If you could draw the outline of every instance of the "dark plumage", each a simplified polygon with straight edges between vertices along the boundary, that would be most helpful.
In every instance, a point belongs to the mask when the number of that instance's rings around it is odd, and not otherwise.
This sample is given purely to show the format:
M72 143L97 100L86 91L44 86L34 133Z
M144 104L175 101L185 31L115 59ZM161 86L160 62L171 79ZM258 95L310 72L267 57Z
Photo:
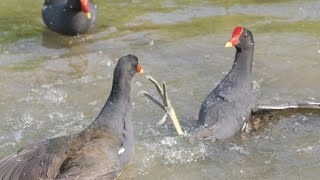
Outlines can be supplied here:
M90 125L79 134L55 138L32 144L21 149L15 154L0 160L0 179L5 180L24 180L47 179L115 179L121 172L124 165L129 161L133 154L133 130L130 111L131 107L130 98L131 80L136 72L142 72L141 68L138 64L138 60L136 56L132 55L127 55L120 59L114 71L114 75L112 89L108 99L98 116Z
M199 114L198 124L201 126L195 133L196 138L211 140L217 139L222 140L227 139L233 136L240 131L245 122L249 120L251 116L252 103L253 97L252 90L253 92L251 70L252 72L252 62L254 47L254 43L252 33L247 29L240 27L236 27L230 40L226 45L226 47L236 46L236 53L234 63L229 73L208 96L201 106Z
M97 9L95 4L88 0L45 0L42 12L43 21L49 29L58 33L66 35L75 35L87 33L90 28L94 26L96 19L97 13Z

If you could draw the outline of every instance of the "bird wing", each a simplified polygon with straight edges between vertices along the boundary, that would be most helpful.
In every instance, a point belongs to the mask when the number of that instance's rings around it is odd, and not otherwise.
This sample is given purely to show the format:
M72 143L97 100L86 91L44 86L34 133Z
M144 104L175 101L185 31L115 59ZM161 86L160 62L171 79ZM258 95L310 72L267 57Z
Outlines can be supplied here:
M220 114L220 112L224 111L224 108L231 105L233 100L232 94L234 90L233 89L232 84L224 84L224 86L219 86L211 92L203 103L202 102L201 108L199 114L199 123L203 125L209 126L214 124L218 122Z
M27 146L19 150L16 154L12 155L0 160L0 180L16 180L39 179L53 179L58 173L61 165L66 158L60 154L65 154L68 144L70 137L59 137L36 143Z
M61 166L60 173L57 177L57 179L101 179L108 180L115 179L121 174L122 170L122 164L121 164L118 152L121 145L119 139L110 134L106 133L103 135L99 134L99 137L95 137L85 144L72 156L67 159Z
M29 145L21 149L15 154L0 160L0 180L19 180L42 179L66 179L70 180L75 179L114 179L119 176L122 170L122 165L120 161L118 151L121 144L119 139L109 132L98 132L90 131L84 135L82 134L70 136L59 137L32 144Z

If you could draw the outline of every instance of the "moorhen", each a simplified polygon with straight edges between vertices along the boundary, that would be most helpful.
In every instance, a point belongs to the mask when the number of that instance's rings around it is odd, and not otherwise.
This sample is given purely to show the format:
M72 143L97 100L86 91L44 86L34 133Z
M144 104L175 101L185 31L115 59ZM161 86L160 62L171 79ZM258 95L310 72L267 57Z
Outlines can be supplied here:
M320 102L306 102L294 103L290 102L282 104L253 104L253 98L252 75L251 77L254 46L253 34L248 29L241 27L236 27L233 32L232 37L226 44L226 47L230 47L235 46L236 50L236 56L232 68L228 74L209 95L202 105L199 113L198 124L201 126L191 130L191 136L193 135L201 139L210 140L224 140L232 137L238 132L242 130L251 131L252 128L256 130L272 116L272 119L299 113L306 114L313 114L319 112L320 106ZM165 82L160 83L149 75L145 77L154 84L160 96L162 101L160 101L151 94L145 91L138 93L144 95L166 112L158 124L160 125L164 123L169 116L179 136L180 135L185 135L181 127L175 112L168 97L167 86Z
M65 35L70 35L72 36L86 33L95 24L97 12L97 9L95 4L88 0L45 0L42 12L43 21L49 29L55 32Z
M251 113L253 109L253 103L252 105L253 96L252 91L253 91L251 74L252 70L252 62L254 47L254 43L252 34L249 30L242 27L236 27L233 32L232 37L225 45L227 47L235 46L236 50L236 56L231 70L226 76L208 96L206 100L202 104L199 114L198 125L195 130L191 130L191 135L199 139L210 140L224 140L230 138L242 129L245 130L250 130L250 125L249 121L251 117ZM150 76L145 77L150 80L155 86L162 100L162 103L146 91L142 91L139 93L144 95L166 112L158 124L163 124L169 115L178 134L179 135L184 135L184 133L177 118L168 96L166 83L162 81L162 85Z
M136 72L143 72L142 68L138 65L138 60L136 56L132 55L121 57L114 71L113 83L111 92L107 101L97 117L88 127L78 134L49 139L44 141L28 145L20 150L15 154L0 160L0 179L5 180L24 180L47 179L115 179L121 172L124 165L129 161L133 154L133 130L130 111L131 111L130 95L131 85L131 80Z
M247 121L248 122L251 117L251 113L253 96L252 75L251 76L254 46L254 42L252 34L249 30L242 27L236 27L233 32L232 37L226 44L225 47L230 47L234 46L236 49L235 59L231 70L226 76L208 96L202 104L200 109L198 123L201 126L196 130L195 135L198 138L208 140L224 140L230 138L240 131Z

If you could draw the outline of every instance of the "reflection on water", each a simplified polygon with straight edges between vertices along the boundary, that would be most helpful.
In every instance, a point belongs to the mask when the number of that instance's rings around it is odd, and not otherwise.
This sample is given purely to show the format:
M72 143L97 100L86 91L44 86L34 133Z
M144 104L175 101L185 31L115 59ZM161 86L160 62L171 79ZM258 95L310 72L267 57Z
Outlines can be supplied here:
M41 1L34 7L34 1L0 1L0 111L2 122L0 129L0 158L7 155L27 144L47 138L78 132L91 122L99 112L110 92L112 75L117 59L123 55L130 53L137 54L145 71L159 80L166 80L169 88L169 95L184 128L188 130L195 124L201 102L230 69L234 55L234 49L224 49L224 44L230 37L233 27L240 24L250 28L253 32L256 44L253 71L256 102L261 103L315 101L320 101L319 59L320 55L319 23L320 18L318 1L282 1L278 3L268 1L264 5L255 0L232 1L182 1L178 0L152 1L143 0L126 2L98 0L100 15L98 28L86 35L78 37L64 37L45 30L40 17ZM268 123L261 131L233 139L226 142L201 142L188 137L177 137L171 124L160 127L156 125L164 113L156 106L142 97L135 96L140 90L144 89L156 94L154 87L140 75L134 77L132 91L133 115L136 143L135 156L119 179L150 179L156 177L160 179L260 179L301 178L316 179L319 175L320 124L316 115L303 115L299 114L281 118L277 121ZM24 6L25 14L20 11ZM2 14L11 8L10 12Z

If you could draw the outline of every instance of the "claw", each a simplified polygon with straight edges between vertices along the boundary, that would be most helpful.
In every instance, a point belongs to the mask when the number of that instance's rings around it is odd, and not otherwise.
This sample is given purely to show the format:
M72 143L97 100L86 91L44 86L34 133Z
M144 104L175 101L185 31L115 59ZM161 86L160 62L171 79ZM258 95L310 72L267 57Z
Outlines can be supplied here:
M242 129L240 130L243 131L247 128L247 124L246 121L243 125Z
M167 87L165 81L162 82L163 88L163 100L164 100L166 105L169 106L171 106L170 100L169 100L167 91Z
M160 103L161 102L157 100L157 99L147 92L143 90L141 91L137 94L138 96L142 94L143 95L147 97L157 105L164 110L165 110L165 106Z
M168 115L169 114L165 113L162 118L158 123L158 125L162 125L166 120L168 116Z
M155 85L158 92L161 97L163 96L163 91L160 85L152 76L148 75L145 77L149 80Z

